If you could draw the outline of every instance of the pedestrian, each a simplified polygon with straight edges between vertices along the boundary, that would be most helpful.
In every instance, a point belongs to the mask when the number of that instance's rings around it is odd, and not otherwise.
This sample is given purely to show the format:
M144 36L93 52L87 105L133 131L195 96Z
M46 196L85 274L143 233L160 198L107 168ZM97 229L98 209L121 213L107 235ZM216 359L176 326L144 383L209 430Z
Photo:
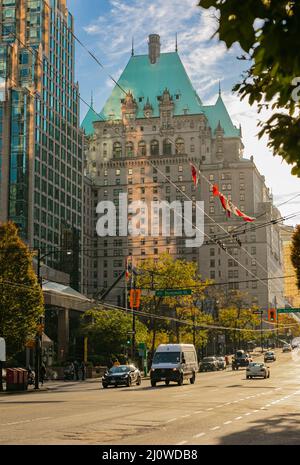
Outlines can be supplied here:
M86 369L84 361L82 361L80 365L80 366L82 381L85 380Z
M46 368L44 363L42 363L40 370L40 381L42 385L43 385L46 373Z
M79 380L79 365L76 359L74 362L74 364L75 380Z

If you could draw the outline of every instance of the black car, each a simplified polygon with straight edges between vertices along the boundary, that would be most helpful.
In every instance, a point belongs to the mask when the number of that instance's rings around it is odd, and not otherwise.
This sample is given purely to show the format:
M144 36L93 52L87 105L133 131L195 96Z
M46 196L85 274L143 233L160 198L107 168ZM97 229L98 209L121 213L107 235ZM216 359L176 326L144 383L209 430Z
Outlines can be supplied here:
M237 370L241 367L247 367L252 360L248 353L247 353L242 350L238 350L235 355L232 359L232 370Z
M118 366L113 366L110 370L105 373L102 379L102 384L103 388L107 388L109 386L114 386L116 387L120 385L124 385L129 387L134 383L140 386L141 382L141 374L139 370L135 366L131 365L120 365Z

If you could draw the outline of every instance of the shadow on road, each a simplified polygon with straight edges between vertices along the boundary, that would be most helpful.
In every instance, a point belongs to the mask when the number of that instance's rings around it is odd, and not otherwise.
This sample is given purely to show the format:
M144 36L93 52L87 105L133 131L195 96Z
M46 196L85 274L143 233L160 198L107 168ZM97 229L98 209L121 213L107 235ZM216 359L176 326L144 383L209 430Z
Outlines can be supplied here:
M275 415L266 419L262 419L253 421L253 425L244 431L240 430L237 432L226 435L220 438L219 445L280 445L278 444L287 445L300 445L300 414L296 413L294 414L290 413L288 414L281 414Z
M30 401L25 400L21 401L17 401L11 400L13 401L1 401L0 404L37 404L54 403L63 403L66 401L58 400L48 400L42 401L44 400L36 401Z

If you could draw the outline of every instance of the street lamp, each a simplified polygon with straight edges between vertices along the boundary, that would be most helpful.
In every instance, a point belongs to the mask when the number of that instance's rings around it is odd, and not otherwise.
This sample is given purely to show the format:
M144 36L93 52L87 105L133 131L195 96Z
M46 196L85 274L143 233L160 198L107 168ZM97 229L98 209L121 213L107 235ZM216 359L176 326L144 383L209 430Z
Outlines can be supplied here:
M39 390L39 382L40 366L42 350L42 336L44 325L43 327L43 322L44 316L40 316L39 328L36 334L35 343L35 388L33 389ZM41 248L37 248L37 276L38 282L42 290L41 266L41 261L46 257L52 254L59 252L59 250L52 250L48 252L41 256ZM67 255L71 255L73 251L67 251Z

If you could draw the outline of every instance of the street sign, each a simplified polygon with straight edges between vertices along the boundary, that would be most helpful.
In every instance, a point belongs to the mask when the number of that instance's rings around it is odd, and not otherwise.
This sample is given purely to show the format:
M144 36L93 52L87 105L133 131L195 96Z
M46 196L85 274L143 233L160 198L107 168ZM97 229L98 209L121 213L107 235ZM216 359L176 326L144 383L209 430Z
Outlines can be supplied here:
M300 308L278 308L277 311L277 313L300 313Z
M127 333L128 335L133 334L135 334L135 331L127 331Z
M263 314L263 310L258 310L256 311L251 312L254 314Z
M159 290L155 291L155 295L158 297L172 296L185 295L190 295L192 294L192 290L190 289L162 289L164 290Z
M4 338L1 337L0 340L0 360L1 362L5 362L6 360L6 346Z

